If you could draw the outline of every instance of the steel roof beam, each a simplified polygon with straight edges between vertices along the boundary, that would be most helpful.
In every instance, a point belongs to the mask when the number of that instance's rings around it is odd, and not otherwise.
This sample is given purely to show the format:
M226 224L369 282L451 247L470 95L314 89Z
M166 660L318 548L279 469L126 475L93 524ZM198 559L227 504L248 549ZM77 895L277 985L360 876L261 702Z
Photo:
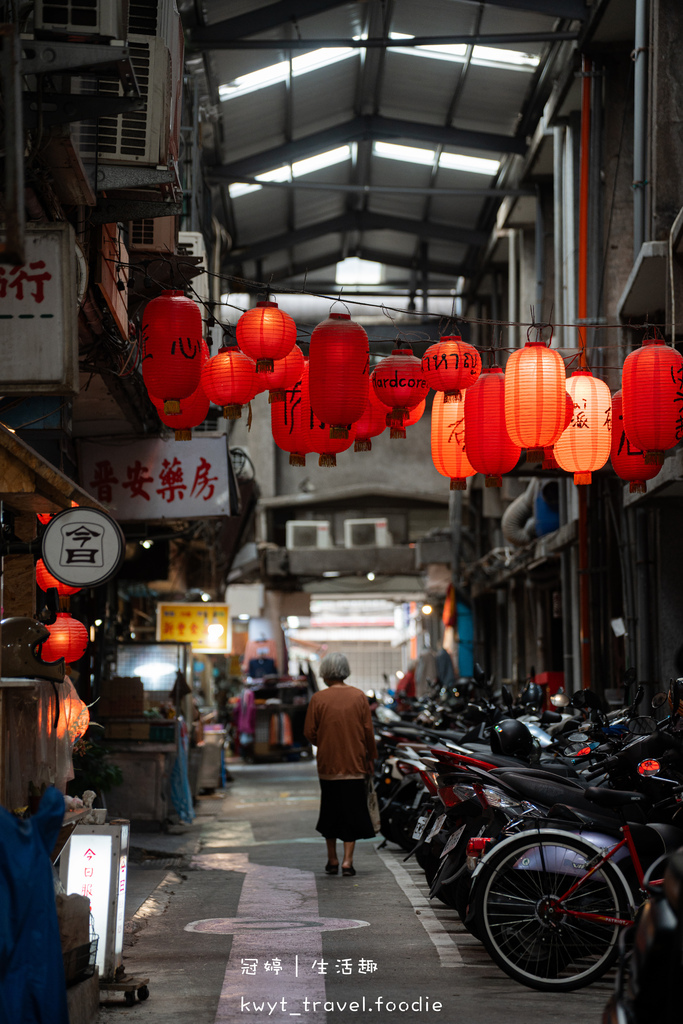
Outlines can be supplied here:
M388 39L377 37L362 39L346 38L267 39L263 40L241 39L218 40L211 38L195 47L203 50L304 51L326 48L381 49L391 48L404 49L422 46L455 45L469 45L502 46L576 40L579 33L568 31L555 31L549 29L544 31L529 31L513 33L485 33L418 36L407 39Z
M463 268L458 265L429 259L422 264L410 255L402 256L395 253L378 250L360 246L350 250L346 255L355 256L362 259L402 269L426 269L428 273L441 277L457 278L463 274ZM302 276L335 264L344 259L344 252L340 249L306 261L301 261L268 274L269 281L276 282ZM314 291L318 282L311 282L310 287ZM393 282L392 287L398 287L397 283ZM405 282L406 290L409 286L409 282Z
M193 48L204 48L207 43L209 49L220 48L223 43L270 30L286 24L291 24L303 18L318 14L342 5L339 0L278 0L280 1L210 25L198 27L192 30L190 38Z

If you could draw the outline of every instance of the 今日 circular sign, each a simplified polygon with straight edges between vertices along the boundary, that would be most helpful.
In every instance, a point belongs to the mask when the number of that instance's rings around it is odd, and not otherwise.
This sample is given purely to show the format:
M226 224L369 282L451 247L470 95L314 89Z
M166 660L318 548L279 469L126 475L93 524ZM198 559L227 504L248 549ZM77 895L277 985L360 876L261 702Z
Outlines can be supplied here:
M118 571L125 554L125 537L117 522L107 514L95 508L75 507L63 511L54 516L44 532L42 542L42 557L48 571L62 583L80 588L95 586L107 581Z

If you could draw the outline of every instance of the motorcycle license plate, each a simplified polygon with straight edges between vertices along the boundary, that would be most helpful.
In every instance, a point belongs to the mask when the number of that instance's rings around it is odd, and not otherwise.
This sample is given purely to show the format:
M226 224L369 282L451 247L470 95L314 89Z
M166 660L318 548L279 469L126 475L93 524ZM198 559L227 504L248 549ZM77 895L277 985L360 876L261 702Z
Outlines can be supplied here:
M429 842L440 830L446 818L446 814L445 813L438 816L427 837L426 841Z
M450 835L441 853L442 858L445 856L455 848L466 826L464 825Z
M418 820L412 834L412 839L416 840L420 839L431 816L431 812L430 814L421 816Z

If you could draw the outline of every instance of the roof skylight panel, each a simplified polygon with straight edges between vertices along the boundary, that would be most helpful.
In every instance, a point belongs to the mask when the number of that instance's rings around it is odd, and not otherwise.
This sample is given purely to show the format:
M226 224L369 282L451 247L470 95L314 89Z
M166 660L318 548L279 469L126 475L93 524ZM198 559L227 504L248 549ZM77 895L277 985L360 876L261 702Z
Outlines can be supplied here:
M475 45L472 52L471 63L475 65L525 71L533 71L541 61L537 55L507 49ZM451 61L458 63L465 63L468 45L464 44L430 44L411 47L388 47L389 52ZM407 34L391 32L390 39L409 39L415 37Z
M288 80L290 69L290 61L283 61L241 76L229 83L219 85L219 96L222 101L233 99ZM358 54L359 50L349 47L339 47L337 48L321 48L298 55L292 59L292 77L297 77L304 74L321 69Z
M432 150L377 141L374 145L373 151L376 156L411 163L433 166L436 155L436 151ZM467 155L442 152L438 167L491 176L499 171L500 161L492 159L474 157Z
M259 181L268 182L285 182L314 172L339 163L351 158L351 146L349 144L294 162L291 166L287 165L253 176ZM235 199L253 192L261 190L262 186L255 183L237 182L229 185L228 190L231 198Z

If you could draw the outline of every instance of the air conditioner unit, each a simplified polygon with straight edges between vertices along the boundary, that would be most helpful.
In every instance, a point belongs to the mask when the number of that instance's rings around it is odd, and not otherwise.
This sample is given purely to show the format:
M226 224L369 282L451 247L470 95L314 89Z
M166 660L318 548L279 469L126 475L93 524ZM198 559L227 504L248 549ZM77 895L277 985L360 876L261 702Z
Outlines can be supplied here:
M210 298L210 290L208 272L208 262L204 238L201 232L179 231L176 249L177 254L202 258L201 266L204 272L190 279L189 283L201 301L207 303Z
M74 36L105 39L124 39L126 34L128 7L126 0L36 0L34 12L34 30L40 33L49 32L54 34Z
M387 518L380 519L349 519L344 521L344 543L346 548L371 547L384 547L392 545L392 539L387 527Z
M128 228L129 234L128 250L132 252L140 251L149 252L162 252L171 254L175 252L176 226L176 217L158 217L129 222Z
M330 535L330 525L329 521L310 520L298 521L289 520L286 524L286 549L313 548L328 548L332 547Z

